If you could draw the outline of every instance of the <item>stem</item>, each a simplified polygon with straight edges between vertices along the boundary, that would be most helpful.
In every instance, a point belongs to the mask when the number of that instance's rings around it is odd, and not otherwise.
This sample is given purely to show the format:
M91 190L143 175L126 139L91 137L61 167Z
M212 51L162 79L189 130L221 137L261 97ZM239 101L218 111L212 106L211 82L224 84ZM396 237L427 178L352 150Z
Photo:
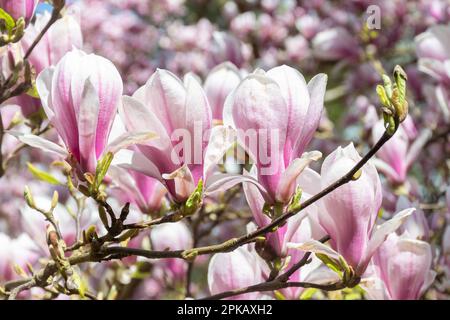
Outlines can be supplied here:
M51 16L49 21L48 22L35 39L31 45L26 52L23 59L24 60L28 59L34 49L52 25L59 19L60 13L62 8L58 9L54 9Z
M324 285L305 282L281 282L277 280L273 280L275 281L265 282L247 287L228 291L224 292L201 299L199 300L217 300L235 296L248 293L257 292L262 292L278 290L285 288L295 287L310 288L314 288L326 291L334 291L343 289L347 286L342 282L337 282L329 284Z

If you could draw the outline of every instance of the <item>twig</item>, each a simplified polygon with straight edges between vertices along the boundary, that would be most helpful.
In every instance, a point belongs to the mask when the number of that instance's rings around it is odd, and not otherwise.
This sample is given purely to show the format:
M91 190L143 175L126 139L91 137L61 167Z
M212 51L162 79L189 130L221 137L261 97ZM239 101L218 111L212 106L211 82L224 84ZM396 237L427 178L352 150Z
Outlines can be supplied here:
M262 292L278 290L286 288L295 287L310 288L314 288L326 291L334 291L343 289L347 286L341 281L329 284L317 284L305 282L281 282L277 280L273 280L275 281L265 282L247 287L234 290L227 291L222 293L210 296L199 300L215 300L222 299L243 294L254 292Z

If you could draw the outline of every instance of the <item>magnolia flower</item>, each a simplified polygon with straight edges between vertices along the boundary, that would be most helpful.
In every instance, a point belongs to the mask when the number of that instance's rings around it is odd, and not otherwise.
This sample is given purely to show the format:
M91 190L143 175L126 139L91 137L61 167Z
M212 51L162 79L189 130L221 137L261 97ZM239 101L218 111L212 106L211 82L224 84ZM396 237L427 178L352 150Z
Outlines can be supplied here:
M331 61L344 59L352 61L358 59L360 50L356 39L345 29L341 27L336 27L322 31L316 34L312 41L313 51L314 56L322 60L329 60Z
M238 69L230 62L226 62L214 68L209 74L204 83L204 89L210 105L211 107L213 120L221 121L223 116L223 109L225 100L229 93L233 91L237 87L241 80L241 77Z
M158 225L151 229L150 237L153 249L158 251L173 250L184 250L192 248L193 244L192 233L185 223L180 221L181 222ZM169 273L173 279L183 279L186 273L187 263L181 259L162 259L157 262L158 265L163 267L164 271Z
M238 67L242 67L242 66L248 58L244 44L233 35L225 32L221 32L215 31L212 35L212 43L208 46L210 46L211 62L217 64L222 62L229 61Z
M137 146L139 152L122 152L115 163L120 166L138 171L161 182L168 190L173 200L180 203L186 200L193 192L201 179L205 182L210 175L214 163L220 159L227 148L227 144L222 138L222 128L218 127L211 131L212 124L211 111L205 94L201 86L195 78L189 74L185 77L184 83L173 74L164 70L157 70L144 86L137 91L132 97L124 96L119 112L125 126L129 132L137 132L151 128L156 132L158 139Z
M259 262L256 256L243 247L240 247L233 251L228 253L216 253L211 259L208 268L208 284L211 295L217 294L222 292L245 287L257 284L263 281L262 272ZM255 299L259 297L260 293L249 293L230 298L233 299Z
M431 233L429 225L425 215L423 211L419 207L419 202L411 203L405 196L400 196L397 202L396 209L397 212L408 208L415 207L416 209L405 221L399 228L396 233L400 235L407 234L408 238L418 240L428 241L430 237Z
M330 242L332 249L317 241L312 240L296 247L303 250L326 254L338 260L341 255L353 269L357 276L361 276L365 271L370 260L375 251L384 241L387 235L395 231L415 209L406 209L399 213L395 217L379 226L374 225L382 202L381 184L375 167L369 162L361 170L359 178L336 189L322 199L319 217L319 221L324 230L331 238ZM321 171L321 188L323 189L335 182L346 172L353 168L361 158L352 144L344 148L339 147L324 160Z
M367 278L363 280L363 286L369 298L376 299L403 300L412 300L419 299L434 280L436 273L431 270L432 260L432 254L430 245L425 242L406 238L402 236L392 233L378 249L373 257L373 266L372 274L369 274Z
M415 38L416 48L416 53L419 59L419 70L426 73L447 85L450 85L450 27L443 25L437 25L431 27L425 32L419 35Z
M0 0L0 8L4 9L13 18L16 20L20 18L24 18L27 24L32 18L35 12L37 6L40 0Z
M106 145L113 121L115 117L122 92L123 85L118 71L110 61L102 57L92 54L87 54L82 51L76 49L66 54L56 66L45 69L39 76L37 80L37 88L46 114L65 144L67 151L58 145L39 137L31 135L18 136L20 140L32 146L37 147L64 157L70 156L75 161L78 168L81 172L95 172L97 160L107 152L115 152L119 149L142 140L148 139L153 136L147 131L141 132L139 136L126 134L120 137L107 146Z
M318 160L322 153L315 151L303 154L306 148L319 124L323 108L323 103L327 78L324 74L317 75L307 85L301 73L287 66L282 66L271 69L266 73L259 69L244 79L241 83L227 98L224 111L224 123L236 129L238 141L245 149L256 164L258 179L257 183L266 201L272 204L276 202L287 203L295 191L295 181L304 168L313 160ZM230 175L229 179L235 183L241 182L242 178Z
M423 147L428 140L431 134L430 130L423 130L419 136L411 144L409 136L412 134L410 127L406 127L407 131L404 126L400 126L394 136L387 142L382 147L377 154L377 158L372 161L378 169L386 175L391 182L399 184L406 181L408 171L422 150ZM385 131L383 120L379 120L372 128L372 139L374 144L378 141Z
M9 236L3 233L0 233L0 280L4 281L8 281L14 278L14 265L18 265L22 268L26 268L27 263L33 264L38 260L37 248L32 239L28 235L24 234L15 239L10 238Z
M57 64L65 54L75 48L81 49L83 45L82 34L80 26L76 19L71 14L65 14L62 18L57 20L48 30L31 53L29 60L36 70L37 75L46 68ZM21 43L25 51L29 48L50 19L51 14L48 11L41 14L37 14L35 22L27 28L27 30Z

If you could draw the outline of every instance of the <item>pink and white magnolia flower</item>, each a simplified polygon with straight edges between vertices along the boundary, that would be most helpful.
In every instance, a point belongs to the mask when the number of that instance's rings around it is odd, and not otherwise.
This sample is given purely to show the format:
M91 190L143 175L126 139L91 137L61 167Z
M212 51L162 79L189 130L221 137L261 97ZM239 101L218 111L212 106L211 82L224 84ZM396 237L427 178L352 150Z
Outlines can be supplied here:
M434 25L425 32L417 36L415 40L416 46L416 53L419 59L419 70L433 77L446 85L450 85L450 26L440 25Z
M424 129L415 140L411 144L411 136L413 132L410 127L406 127L400 126L394 136L389 141L384 144L377 154L377 157L372 161L379 170L387 176L392 183L400 184L406 181L408 171L420 153L423 147L428 140L431 134L431 130ZM385 130L383 120L379 120L372 128L372 138L374 145L381 137Z
M38 74L48 67L57 64L65 54L75 48L81 49L83 45L83 39L80 26L76 18L70 14L65 14L62 18L57 20L44 35L30 55L29 60ZM22 40L21 43L25 51L29 48L50 19L51 13L45 12L36 16L36 21L28 27Z
M375 168L369 161L361 170L361 174L357 180L349 182L333 191L322 199L319 219L321 226L330 237L331 248L315 240L296 246L303 250L327 254L335 258L342 256L354 270L357 276L361 276L365 271L374 252L384 241L389 234L395 231L414 210L413 208L407 209L399 213L390 220L377 227L375 224L382 200L381 183ZM321 171L321 189L325 188L333 183L341 177L343 173L348 172L361 158L352 144L344 148L339 147L324 160Z
M224 139L222 127L216 127L212 130L212 123L211 110L205 94L199 82L190 74L186 75L184 83L177 77L169 71L159 69L152 76L145 85L135 92L132 98L124 95L119 113L128 132L138 132L152 127L159 139L143 144L137 145L139 152L122 151L114 163L125 168L135 170L156 179L165 185L174 201L181 203L187 199L195 189L201 179L205 182L210 175L215 163L221 158L228 145Z
M192 248L193 244L193 240L191 231L184 222L180 221L180 222L158 225L151 229L150 236L152 247L153 249L158 251L173 250L184 250ZM179 259L162 259L155 263L160 266L175 280L182 280L186 274L187 265L186 261Z
M16 20L20 18L24 18L27 24L32 18L35 12L37 6L40 0L0 0L0 8L4 9L13 18Z
M227 98L224 111L224 123L236 129L238 141L244 148L256 165L258 178L257 184L267 202L272 204L276 202L288 203L295 191L295 181L302 171L312 160L317 160L321 157L321 153L317 151L303 154L319 124L322 115L327 76L323 74L316 75L307 85L302 74L293 68L286 66L280 66L266 72L259 70L246 77L234 91ZM242 179L236 176L229 176L230 182L239 183Z
M360 52L357 40L347 29L340 27L333 28L322 31L316 34L312 40L313 51L313 55L319 59L332 61L344 59L350 61L354 61L358 59Z
M65 157L69 156L76 161L78 168L81 172L95 172L97 160L107 152L115 152L120 148L129 146L137 141L149 139L151 135L148 130L137 135L125 134L106 146L113 121L116 115L123 87L121 78L117 70L109 60L93 54L87 54L82 51L75 49L65 55L56 66L45 69L39 76L37 80L37 88L46 114L65 144L67 150L54 143L33 135L18 135L21 141L28 144Z
M38 250L32 239L27 234L23 234L14 240L5 234L0 232L0 280L5 281L11 280L15 277L14 268L15 264L22 268L26 268L27 263L34 264L38 258Z
M228 253L216 253L211 259L208 268L208 284L211 295L217 294L226 291L245 287L263 282L262 270L259 262L257 256L248 251L247 248L240 247L233 251ZM260 293L249 293L233 297L230 299L255 299L260 297Z
M225 62L214 68L208 75L204 84L204 89L212 111L212 116L213 120L221 121L223 116L223 109L225 100L229 93L233 91L239 84L241 80L241 76L238 69L230 62Z
M397 234L401 235L403 234L407 234L408 238L417 240L428 241L430 238L431 233L429 225L426 217L423 211L421 210L418 202L411 203L406 197L400 196L397 202L396 209L397 213L398 212L405 209L414 207L416 209L404 222L397 231Z
M432 255L431 246L426 242L412 239L392 233L388 237L384 243L379 247L373 257L370 272L362 282L362 286L365 290L369 298L374 299L405 300L414 300L419 299L434 280L436 273L431 269L432 265Z

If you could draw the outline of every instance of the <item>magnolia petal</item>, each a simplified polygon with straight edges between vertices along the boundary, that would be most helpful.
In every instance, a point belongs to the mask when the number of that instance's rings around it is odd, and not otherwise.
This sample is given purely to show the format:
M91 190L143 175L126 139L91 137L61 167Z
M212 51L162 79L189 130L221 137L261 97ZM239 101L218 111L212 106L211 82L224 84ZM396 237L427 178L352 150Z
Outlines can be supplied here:
M406 166L409 168L422 151L424 146L428 141L432 135L432 131L429 129L424 129L411 145L406 156Z
M136 184L135 180L133 178L126 170L117 166L111 165L108 170L108 177L110 177L114 185L123 190L126 190L126 192L133 195L137 199L138 203L146 204L146 200L143 196Z
M207 195L211 195L217 192L223 191L227 190L240 183L245 182L249 182L255 184L261 192L265 199L268 195L263 186L254 178L249 176L245 176L238 174L224 174L220 173L209 177L210 178L206 181L205 194Z
M160 139L152 142L152 145L156 144L161 150L167 149L167 144L170 140L166 130L162 124L152 112L137 99L127 96L122 96L122 103L119 108L119 114L128 131L131 132L148 132L150 127Z
M433 270L429 270L426 275L424 282L420 290L420 295L421 295L431 286L435 279L437 275L437 272Z
M321 190L321 184L320 180L321 178L319 174L315 171L307 167L306 167L299 176L297 180L297 185L301 188L303 192L308 194L311 196L318 194Z
M95 151L96 131L99 108L99 99L91 80L86 80L79 109L79 112L76 114L78 126L78 136L80 156L80 164L90 172L94 172L96 164L96 155Z
M155 164L141 154L133 151L132 150L122 149L115 155L111 164L125 169L129 169L134 170L143 174L147 176L152 177L160 181L163 181L161 174Z
M270 218L263 213L263 209L265 202L264 198L258 188L253 183L247 182L243 182L243 189L246 199L256 223L260 228L270 223ZM251 177L249 173L244 170L244 176Z
M153 132L128 132L121 135L110 143L105 150L105 152L112 152L113 154L117 153L120 149L125 149L133 145L138 144L144 143L159 137Z
M205 180L211 175L215 165L219 163L229 148L231 147L235 140L235 133L233 129L222 126L217 126L212 129L210 140L207 148L205 153L204 162L204 171L203 175Z
M324 100L328 76L324 74L318 74L311 79L308 84L308 89L310 97L310 103L301 135L297 141L294 148L293 153L295 155L299 155L303 153L306 147L309 143L318 127L322 116L324 105Z
M17 137L20 141L30 146L43 150L43 151L53 153L66 158L69 154L64 148L57 144L41 137L35 135L29 134L20 134L13 132L9 131L7 132Z
M213 119L222 121L224 102L229 93L237 87L242 79L238 69L231 62L224 62L211 70L204 83L204 89L210 103Z
M442 79L441 78L441 71L445 69L442 62L437 60L426 58L420 58L418 62L418 70L425 73L434 78L438 80Z
M50 97L52 85L52 80L55 69L54 67L49 67L40 73L36 80L36 88L39 94L42 104L44 111L46 114L49 121L53 123L53 120L55 116L52 103Z
M162 178L166 180L174 180L175 184L175 191L177 200L184 200L188 198L194 191L196 187L193 176L187 165L183 165L183 166L171 173L167 174L162 174Z
M364 256L357 268L356 273L359 274L363 274L370 260L378 247L385 241L387 236L391 233L398 229L403 223L416 209L414 208L408 208L398 213L391 219L378 226L374 227L371 238L370 239Z
M312 240L302 243L287 243L287 247L292 249L296 249L317 254L323 254L329 257L338 261L340 256L338 252L337 252L330 247L316 240Z
M388 300L389 298L388 292L386 287L383 282L379 277L375 276L370 276L372 277L363 278L360 283L360 285L363 289L365 292L368 299L373 300Z
M400 179L399 175L397 173L389 164L378 158L372 158L371 161L374 166L381 172L385 174L386 176L394 181L399 181Z
M186 94L186 90L181 80L175 75L167 70L157 69L156 71L149 80L146 85L146 91L145 104L156 116L170 135L175 129L184 128L186 120L186 113L187 111L185 107L187 97Z
M442 85L438 85L435 90L435 96L441 111L444 116L445 121L448 122L450 119L450 109L449 102L447 96L447 89Z
M270 69L267 73L268 76L276 81L280 87L281 92L287 104L289 112L288 117L287 140L292 148L300 136L304 125L305 125L306 121L310 121L306 117L310 103L310 95L307 84L302 74L297 69L284 65ZM292 154L295 158L299 156L298 154Z
M313 152L304 153L301 158L295 159L283 173L282 173L276 194L276 200L282 203L287 203L290 199L295 191L296 183L297 179L304 169L313 161L319 160L322 156L321 152L317 151L311 151Z

